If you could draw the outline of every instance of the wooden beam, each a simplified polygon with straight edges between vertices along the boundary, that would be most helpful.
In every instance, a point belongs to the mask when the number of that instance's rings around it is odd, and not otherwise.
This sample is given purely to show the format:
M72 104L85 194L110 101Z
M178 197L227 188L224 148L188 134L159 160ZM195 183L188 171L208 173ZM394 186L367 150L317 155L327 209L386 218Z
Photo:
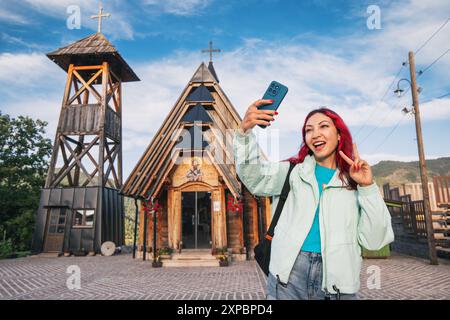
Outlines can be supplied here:
M72 154L74 155L74 159L76 163L77 163L79 168L81 168L86 175L89 176L89 172L86 170L81 161L82 157L79 158L76 153L65 140L62 140L63 143L71 153Z
M162 183L159 183L157 184L154 192L151 192L151 197L156 197L158 194L164 182L167 178L170 172L174 166L179 156L179 152L174 152L173 156L172 157L168 162L168 166L163 170L164 174L162 178L161 179Z
M118 145L114 145L110 152L108 145L109 144L105 144L105 148L107 152L107 159L109 160L109 164L107 170L105 174L105 178L107 182L109 175L109 174L112 170L113 177L116 185L116 188L119 188L119 181L116 174L114 164L114 162L118 154L118 148L116 151L116 147L118 147Z
M64 167L70 166L68 165L71 163L69 163L66 155L65 148L64 144L61 144L61 153L65 164ZM71 172L69 171L67 175L69 186L74 186L74 184L72 180ZM63 138L62 136L61 138Z
M73 97L71 97L67 104L70 105L74 100L78 98L80 94L84 92L85 90L89 90L89 91L93 90L96 96L98 101L100 101L100 98L98 93L91 85L97 78L102 72L101 68L97 73L86 82L84 80L75 70L74 73L77 78L78 78L83 85L75 94ZM73 81L76 81L75 77Z
M76 78L73 78L73 86L75 90L75 92L78 92L79 90L78 86L78 82ZM77 96L76 100L77 99L79 104L82 104L80 96ZM67 103L70 104L72 103Z
M76 164L76 162L73 162L69 167L65 169L59 177L60 178L55 179L55 181L53 181L52 186L54 187L62 180L61 176L65 176L67 173L67 171L70 171ZM90 149L99 138L98 136L94 138L94 139L89 145L87 149L83 150L83 152L79 154L80 159L86 152L90 150Z
M58 122L57 131L54 142L53 147L52 154L48 171L47 178L45 183L45 187L48 188L51 186L54 179L55 173L55 167L57 162L60 140L61 131L63 118L64 118L64 114L63 110L65 109L67 99L70 93L72 81L74 64L70 64L68 70L65 89L61 107L61 110Z
M75 65L74 70L89 70L100 69L104 66L100 65L94 65L90 66L76 66Z
M79 72L74 71L74 74L79 80L83 85L83 87L79 90L85 90L82 88L85 88L90 91L90 92L97 100L100 105L102 101L102 100L101 96L94 87L93 88L90 84L91 83L96 79L99 74L103 73L102 69L101 71L100 69L88 82L90 83L88 84L78 73Z
M118 175L120 188L122 187L123 181L123 167L122 143L123 139L122 132L122 103L121 96L122 90L122 84L121 80L116 77L118 81L118 85L116 95L117 100L118 104L118 108L117 112L119 117L120 125L119 133L120 135L120 141L118 153ZM112 72L113 76L115 75Z
M99 168L99 177L102 186L105 185L104 174L103 170L104 168L104 152L106 139L105 134L105 122L103 121L100 126L99 135L100 139L99 140L99 162L98 160ZM106 98L107 86L109 75L109 66L107 62L103 62L102 67L102 92L101 99L99 99L101 106L101 112L100 119L105 119L106 115L106 107L107 109Z

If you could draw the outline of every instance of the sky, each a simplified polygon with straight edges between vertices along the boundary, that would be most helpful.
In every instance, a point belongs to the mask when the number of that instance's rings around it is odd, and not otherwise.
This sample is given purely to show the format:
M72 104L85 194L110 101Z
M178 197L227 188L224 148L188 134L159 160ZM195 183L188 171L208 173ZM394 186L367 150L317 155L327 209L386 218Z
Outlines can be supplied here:
M279 109L279 114L270 129L254 129L263 149L273 161L285 159L297 153L301 140L301 127L308 112L320 106L327 106L340 114L349 127L362 158L373 165L383 160L416 161L418 157L414 115L401 112L404 107L411 108L411 95L409 91L399 98L393 93L400 79L410 78L408 61L408 51L415 52L416 71L425 71L416 78L422 90L419 96L425 152L427 160L450 155L450 94L450 55L450 0L359 1L327 0L302 1L292 0L103 0L104 11L112 15L104 19L102 31L140 78L140 82L125 83L123 87L123 141L124 177L128 176L201 62L208 62L209 55L201 52L211 42L222 51L214 56L214 64L222 88L242 118L251 102L261 98L269 83L274 79L289 87L289 92ZM61 105L66 73L47 58L45 54L96 32L97 21L89 18L98 11L98 2L94 0L0 0L0 111L11 116L25 115L47 121L47 135L53 142ZM73 5L80 11L80 28L71 28ZM277 148L267 144L275 138L280 142ZM406 89L410 84L402 80L399 87Z

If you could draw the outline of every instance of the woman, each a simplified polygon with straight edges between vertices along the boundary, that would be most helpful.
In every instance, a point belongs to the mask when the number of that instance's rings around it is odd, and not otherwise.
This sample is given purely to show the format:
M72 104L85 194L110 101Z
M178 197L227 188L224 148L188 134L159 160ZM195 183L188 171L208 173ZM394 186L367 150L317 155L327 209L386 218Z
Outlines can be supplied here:
M344 122L335 112L325 108L314 110L307 115L302 130L303 142L297 156L283 162L273 163L262 161L255 136L250 130L257 124L269 126L277 113L271 110L259 110L258 106L271 103L271 100L258 100L249 107L239 129L236 133L234 147L237 172L241 180L251 193L260 196L279 196L289 168L289 162L296 164L289 178L291 189L282 211L272 239L272 247L267 290L267 299L355 299L360 286L361 254L360 245L369 250L378 250L394 240L389 212L373 179L371 168L368 163L360 158L356 146L352 142L351 134ZM272 205L273 212L278 202L276 197Z

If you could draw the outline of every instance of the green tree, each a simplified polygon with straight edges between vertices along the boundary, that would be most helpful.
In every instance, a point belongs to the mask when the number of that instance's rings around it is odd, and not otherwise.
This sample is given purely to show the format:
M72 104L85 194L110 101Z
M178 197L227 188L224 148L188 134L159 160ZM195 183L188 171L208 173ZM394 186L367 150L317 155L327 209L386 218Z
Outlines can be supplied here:
M6 232L6 238L11 239L14 250L22 251L30 249L35 213L39 204L40 190L43 187L48 166L48 159L51 153L52 142L44 136L47 122L39 120L34 120L28 117L21 116L14 118L0 112L0 230L2 237Z
M134 239L134 235L135 215L136 211L135 210L135 206L134 199L128 197L124 197L125 219L125 244L128 245L133 245ZM138 233L139 231L139 224L138 226ZM139 200L138 204L139 206L140 202Z

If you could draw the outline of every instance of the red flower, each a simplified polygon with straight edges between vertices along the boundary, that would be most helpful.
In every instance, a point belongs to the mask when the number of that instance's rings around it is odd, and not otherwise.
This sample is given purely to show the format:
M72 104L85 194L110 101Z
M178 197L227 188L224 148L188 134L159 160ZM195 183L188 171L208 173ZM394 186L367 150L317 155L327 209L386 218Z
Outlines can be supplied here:
M158 202L158 200L156 200L153 204L151 200L147 201L144 201L143 204L144 211L148 214L154 212L158 213L159 209L163 208L162 207Z
M241 199L238 200L230 195L228 195L227 207L227 211L229 211L239 213L243 211L243 203Z

